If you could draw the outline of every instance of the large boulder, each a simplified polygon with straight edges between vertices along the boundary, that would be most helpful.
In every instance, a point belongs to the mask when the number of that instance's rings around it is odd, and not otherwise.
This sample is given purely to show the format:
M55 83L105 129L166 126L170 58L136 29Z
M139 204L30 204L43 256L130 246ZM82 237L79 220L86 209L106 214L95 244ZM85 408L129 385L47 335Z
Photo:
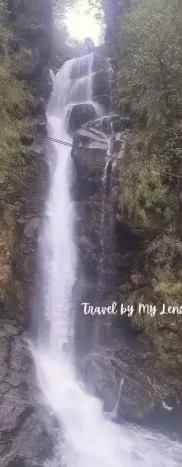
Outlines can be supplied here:
M82 129L75 134L72 152L72 156L74 160L79 171L84 174L87 179L89 178L102 176L106 161L108 147L108 143L106 138L101 134L97 134L93 132Z
M96 119L97 120L87 122L84 126L85 129L93 131L96 130L96 131L104 134L108 137L109 137L113 134L115 139L117 133L121 133L123 132L130 127L130 122L129 118L120 117L118 114L113 113L109 115L105 115L101 117Z
M68 116L67 121L68 119L68 129L70 133L74 133L76 131L80 128L87 122L91 120L94 120L97 116L96 108L95 108L94 104L90 103L79 103L81 104L70 105L69 109L68 110Z

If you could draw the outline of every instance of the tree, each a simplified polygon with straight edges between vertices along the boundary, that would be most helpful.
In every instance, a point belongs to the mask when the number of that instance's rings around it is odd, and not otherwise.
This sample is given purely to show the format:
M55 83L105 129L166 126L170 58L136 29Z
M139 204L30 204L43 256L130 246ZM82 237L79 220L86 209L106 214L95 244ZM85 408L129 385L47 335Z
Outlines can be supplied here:
M133 112L140 118L146 119L148 125L155 123L167 121L174 118L180 118L182 114L181 92L182 88L182 61L181 57L182 41L182 4L177 0L140 0L136 5L131 8L125 19L124 24L120 23L119 37L116 38L117 50L120 54L118 63L117 82L118 99L121 106L123 101L130 102Z

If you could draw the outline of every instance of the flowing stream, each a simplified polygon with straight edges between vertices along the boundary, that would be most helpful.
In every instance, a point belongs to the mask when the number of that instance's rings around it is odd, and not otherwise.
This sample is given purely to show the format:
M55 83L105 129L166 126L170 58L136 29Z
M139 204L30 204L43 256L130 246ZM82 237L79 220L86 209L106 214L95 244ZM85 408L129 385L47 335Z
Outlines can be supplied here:
M110 419L108 415L104 414L101 401L87 393L83 382L78 380L74 361L74 324L75 320L74 299L74 287L77 271L77 254L74 236L74 226L76 215L75 205L71 198L72 172L71 148L52 142L49 147L50 185L42 237L41 260L43 314L38 342L33 349L41 395L41 402L46 410L48 420L53 416L56 421L55 436L55 449L53 458L48 460L45 465L51 467L164 467L176 467L182 460L181 445L176 441L172 441L160 434L131 425L124 424L120 426ZM100 109L92 100L92 79L93 53L89 55L66 62L62 68L53 79L53 90L47 110L48 130L50 136L71 143L71 137L69 133L69 120L74 105L89 103L98 116Z

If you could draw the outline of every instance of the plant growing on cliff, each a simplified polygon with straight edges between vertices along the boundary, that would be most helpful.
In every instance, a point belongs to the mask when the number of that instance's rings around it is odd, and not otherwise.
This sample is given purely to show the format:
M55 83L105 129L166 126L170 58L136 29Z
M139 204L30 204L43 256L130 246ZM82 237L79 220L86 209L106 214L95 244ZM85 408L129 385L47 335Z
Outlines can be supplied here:
M179 214L181 194L182 160L182 103L181 99L182 89L182 61L181 57L182 39L182 4L177 0L138 0L126 15L125 19L121 26L117 42L117 57L116 90L117 102L122 109L130 109L133 122L133 129L127 149L127 156L121 169L121 205L136 222L140 221L154 227L155 221L159 218L158 228L169 228L178 229Z

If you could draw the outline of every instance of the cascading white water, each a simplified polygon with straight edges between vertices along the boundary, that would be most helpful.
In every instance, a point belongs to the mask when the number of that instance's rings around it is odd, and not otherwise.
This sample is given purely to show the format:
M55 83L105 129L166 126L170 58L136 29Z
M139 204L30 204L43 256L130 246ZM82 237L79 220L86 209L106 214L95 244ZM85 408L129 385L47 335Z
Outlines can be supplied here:
M171 441L158 433L151 432L129 425L120 426L111 421L104 413L101 401L87 394L83 384L77 380L76 373L72 357L72 345L74 338L74 303L72 294L76 276L77 257L74 236L74 228L75 208L70 193L70 189L72 181L72 170L71 149L56 143L50 143L49 150L51 185L44 225L41 251L43 263L43 301L44 315L43 319L46 323L46 340L42 334L42 328L39 332L40 336L39 343L33 350L42 398L42 402L47 408L47 417L51 411L57 420L57 432L54 458L45 464L51 467L157 467L174 467L178 465L178 461L182 461L181 445L177 442ZM47 115L49 136L70 143L71 139L68 133L68 112L71 105L76 102L76 90L78 90L78 102L91 102L92 96L92 74L93 54L67 62L53 80L53 92L48 106Z

